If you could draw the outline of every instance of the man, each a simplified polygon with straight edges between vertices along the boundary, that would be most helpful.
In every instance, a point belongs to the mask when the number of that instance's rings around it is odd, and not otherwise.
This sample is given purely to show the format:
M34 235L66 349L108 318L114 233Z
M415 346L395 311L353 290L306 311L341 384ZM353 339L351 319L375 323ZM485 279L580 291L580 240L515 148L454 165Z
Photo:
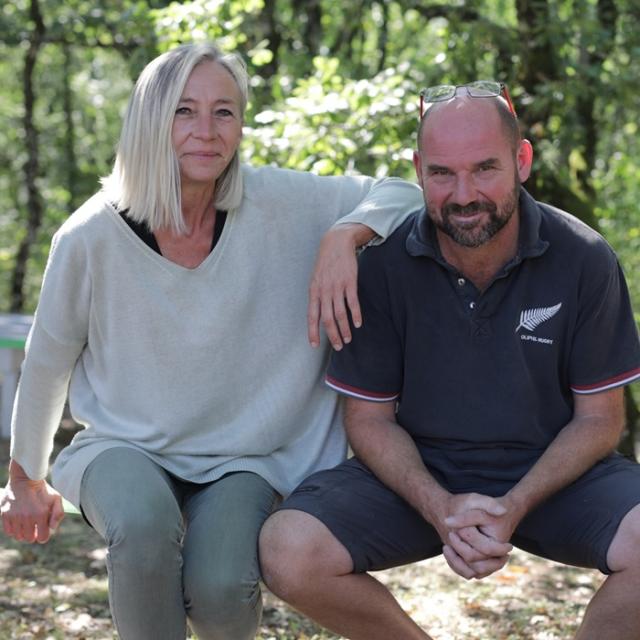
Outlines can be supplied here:
M513 545L562 563L598 568L609 576L591 602L576 637L580 640L638 640L640 631L640 466L613 453L623 429L623 385L640 377L640 347L624 280L613 252L599 235L566 213L534 201L520 185L530 176L532 145L520 138L516 117L505 87L494 82L425 90L431 105L421 123L414 163L426 205L381 247L367 250L362 256L359 285L364 322L341 352L334 353L326 382L347 396L345 411L347 430L355 457L334 469L310 476L283 504L262 529L260 553L265 581L276 594L333 631L356 640L424 639L430 637L405 614L387 590L366 572L401 565L443 553L451 569L464 578L483 578L504 566Z

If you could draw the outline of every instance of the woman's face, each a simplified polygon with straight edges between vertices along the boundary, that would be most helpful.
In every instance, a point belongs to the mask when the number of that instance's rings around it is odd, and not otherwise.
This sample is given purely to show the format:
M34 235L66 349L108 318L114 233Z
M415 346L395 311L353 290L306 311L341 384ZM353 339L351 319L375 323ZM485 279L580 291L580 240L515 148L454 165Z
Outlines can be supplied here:
M179 161L182 189L196 187L211 188L231 160L239 144L242 134L241 94L235 81L231 75L221 64L211 61L204 61L194 68L188 79L176 110L172 130L172 142Z

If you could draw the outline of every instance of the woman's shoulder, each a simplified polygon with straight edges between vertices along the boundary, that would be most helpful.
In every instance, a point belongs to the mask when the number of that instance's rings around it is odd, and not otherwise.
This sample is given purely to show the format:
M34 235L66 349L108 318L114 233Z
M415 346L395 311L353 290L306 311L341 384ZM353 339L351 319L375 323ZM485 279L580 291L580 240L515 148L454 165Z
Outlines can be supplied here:
M88 199L65 220L56 233L57 236L75 236L93 233L111 224L111 219L115 212L114 206L108 200L104 192L99 191Z
M256 166L243 164L242 167L245 190L250 193L257 191L264 193L264 190L278 192L284 187L300 187L313 181L316 176L308 172L282 168L272 165Z
M268 201L285 206L295 205L297 207L303 202L308 205L316 202L321 205L329 194L333 197L338 197L342 193L354 191L360 192L371 179L363 176L320 176L311 172L282 168L270 165L256 167L248 164L242 164L245 201L259 204Z

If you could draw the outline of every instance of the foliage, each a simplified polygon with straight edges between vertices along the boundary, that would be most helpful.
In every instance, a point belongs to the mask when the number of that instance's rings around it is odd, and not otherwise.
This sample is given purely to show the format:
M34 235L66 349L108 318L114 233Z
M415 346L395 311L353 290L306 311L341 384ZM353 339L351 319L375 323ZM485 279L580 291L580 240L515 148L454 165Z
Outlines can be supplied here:
M275 162L280 165L328 174L358 171L362 173L382 175L392 174L410 177L412 170L411 162L415 127L415 85L403 70L388 69L369 80L357 80L345 78L338 73L339 61L334 58L315 57L313 74L298 82L290 96L282 100L280 108L264 109L255 116L253 125L248 128L244 148L247 157L259 162Z
M534 140L537 153L535 180L530 187L538 196L558 196L560 184L575 212L601 227L619 251L631 280L635 300L639 298L635 275L638 229L635 131L640 105L635 82L640 41L632 9L623 2L549 0L537 3L490 0L446 5L405 1L337 3L326 0L193 0L189 2L73 0L62 4L49 0L20 0L5 6L0 15L1 76L4 95L0 147L3 156L0 261L1 285L6 288L16 244L24 230L26 195L20 179L25 160L21 83L15 71L22 68L25 47L33 36L32 5L37 3L46 28L36 70L37 108L35 116L41 151L39 184L47 213L31 257L26 308L32 310L51 232L97 185L97 177L108 171L128 90L141 67L150 57L183 41L214 39L226 50L238 50L248 62L254 91L244 145L245 158L257 163L268 162L325 173L350 172L412 176L411 156L414 143L418 89L426 84L462 81L478 77L501 77L510 83L527 135ZM584 99L592 100L595 126L585 120ZM593 125L597 129L596 153L587 146ZM65 87L70 88L71 108L65 104ZM73 140L69 142L68 122L73 123Z

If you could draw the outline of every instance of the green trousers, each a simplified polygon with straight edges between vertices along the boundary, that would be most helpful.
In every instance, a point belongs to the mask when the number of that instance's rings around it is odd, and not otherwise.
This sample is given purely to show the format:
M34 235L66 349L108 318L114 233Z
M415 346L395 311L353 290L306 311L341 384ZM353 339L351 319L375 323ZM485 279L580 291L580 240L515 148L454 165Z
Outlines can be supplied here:
M104 539L108 548L107 561L111 615L121 640L185 640L188 624L200 640L249 640L255 637L262 609L257 551L257 538L262 524L273 508L278 496L265 480L253 473L232 473L212 483L198 484L185 482L169 474L143 454L132 449L121 447L102 452L86 469L81 486L81 506L86 519Z

